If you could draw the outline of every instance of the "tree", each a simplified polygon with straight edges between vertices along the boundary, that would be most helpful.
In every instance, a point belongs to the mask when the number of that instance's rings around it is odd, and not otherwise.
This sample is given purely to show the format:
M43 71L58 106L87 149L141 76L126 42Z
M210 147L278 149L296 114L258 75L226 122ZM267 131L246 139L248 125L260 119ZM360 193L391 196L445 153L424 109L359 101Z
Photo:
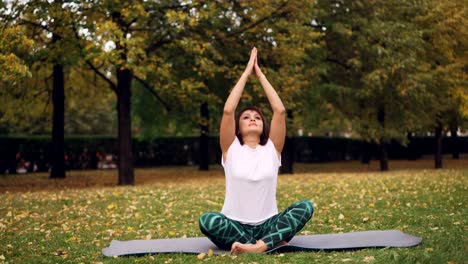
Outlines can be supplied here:
M166 106L162 98L156 91L155 87L167 90L160 93L174 94L175 98L179 96L189 98L190 93L183 93L184 90L197 89L201 86L196 82L190 82L190 78L178 79L183 73L183 68L173 68L174 60L166 60L167 56L174 55L178 46L196 44L192 48L201 45L199 40L188 39L187 34L191 32L184 27L196 27L196 16L200 15L189 10L202 5L197 3L193 4L175 1L149 2L140 1L133 3L128 3L124 1L101 1L99 2L83 2L77 8L74 28L76 39L82 47L84 63L98 74L109 86L115 92L117 99L119 150L119 185L134 184L131 140L132 136L131 123L131 112L132 82L136 80ZM174 86L173 79L181 80L179 90L170 90ZM172 52L166 52L168 45L172 45ZM156 86L165 82L170 84L162 87Z
M5 24L0 29L0 33L3 37L0 41L0 70L0 82L4 85L14 85L22 78L30 77L31 75L25 58L32 48L32 40L28 38L22 28L14 24L2 17L0 21ZM5 12L1 8L0 12Z
M311 35L317 35L303 25L307 12L311 6L300 2L269 1L269 6L262 1L254 1L247 3L235 2L217 2L190 4L170 5L161 3L143 7L144 12L152 11L151 21L139 20L127 28L131 31L139 30L130 37L135 39L138 34L143 34L142 39L149 38L149 44L133 48L137 50L144 50L145 57L139 59L139 65L135 67L135 72L140 71L137 76L138 86L156 88L147 91L156 91L160 102L166 102L150 111L158 114L149 114L137 105L140 122L145 119L156 123L169 125L170 131L174 131L170 124L203 124L207 121L197 115L200 106L207 104L207 109L211 112L219 112L232 84L238 77L244 66L246 55L253 44L262 50L262 65L276 83L285 101L294 107L295 98L299 97L300 83L305 81L300 74L301 65L304 58L304 49L314 44ZM266 99L258 87L253 87L243 98L244 105L256 103L266 107ZM218 129L217 115L208 122ZM147 101L152 99L140 97L139 102L145 105ZM104 31L120 32L119 26ZM187 132L196 126L187 125ZM115 44L115 50L108 52L108 56L118 48ZM165 123L169 116L175 117ZM148 30L145 25L152 25Z
M457 133L458 127L464 123L468 118L467 110L468 108L468 91L466 88L468 84L467 73L466 67L468 60L466 56L466 50L468 46L468 31L466 27L465 1L429 1L426 6L426 12L417 17L416 21L419 26L425 30L423 35L425 52L424 63L419 76L419 81L425 85L433 98L430 111L431 121L427 127L435 131L435 154L434 156L435 168L442 168L442 138L446 131L451 131L453 139L454 157L458 157L457 148Z
M325 32L323 40L326 46L325 73L320 75L324 83L320 86L322 96L334 109L349 120L352 128L363 139L380 145L380 170L388 170L388 163L385 145L391 140L397 140L405 145L407 132L416 130L428 123L427 105L430 101L424 86L417 82L415 77L423 51L422 31L411 20L425 10L417 3L399 0L366 2L358 1L324 1L318 1L319 14L314 21L315 29Z
M33 60L52 65L52 99L53 107L51 151L52 155L50 160L51 166L50 178L65 178L64 138L65 88L65 78L64 67L71 65L75 62L77 58L76 47L72 41L70 26L72 23L70 13L70 6L60 0L49 2L38 2L34 1L26 2L12 2L11 8L13 16L18 24L28 28L32 38L38 43L36 52Z
M35 43L29 37L25 29L17 25L15 21L4 15L7 9L0 3L0 21L1 25L0 30L1 37L0 42L0 134L6 134L26 129L33 132L44 129L44 122L30 122L30 116L43 117L43 104L41 104L41 94L36 90L30 90L22 89L22 84L31 82L32 73L28 59L29 55L33 49ZM16 165L17 153L8 151L2 154L8 172L13 174L16 173Z
M9 8L4 4L0 4L0 21L2 25L0 29L0 33L2 37L0 40L0 96L2 100L0 104L0 133L8 133L11 129L10 121L14 120L16 125L21 126L20 119L15 118L15 112L25 113L23 111L16 111L20 108L14 104L15 100L22 99L29 95L15 89L20 82L31 77L31 72L27 60L28 55L33 47L33 41L27 35L24 29L19 26L5 14ZM18 105L22 106L23 104Z

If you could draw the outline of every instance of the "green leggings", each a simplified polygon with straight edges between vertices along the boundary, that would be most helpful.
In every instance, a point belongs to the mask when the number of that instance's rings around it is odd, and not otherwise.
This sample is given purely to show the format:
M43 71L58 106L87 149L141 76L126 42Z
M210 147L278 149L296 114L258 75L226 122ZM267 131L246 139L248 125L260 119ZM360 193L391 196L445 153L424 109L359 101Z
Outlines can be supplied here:
M310 201L304 200L295 203L282 212L270 218L260 225L253 225L243 224L237 221L228 218L224 215L220 213L212 212L205 213L200 217L199 222L200 229L219 249L230 250L233 243L238 242L246 244L255 244L258 239L264 241L269 249L273 247L282 241L289 242L297 232L301 230L310 219L314 213L313 205Z

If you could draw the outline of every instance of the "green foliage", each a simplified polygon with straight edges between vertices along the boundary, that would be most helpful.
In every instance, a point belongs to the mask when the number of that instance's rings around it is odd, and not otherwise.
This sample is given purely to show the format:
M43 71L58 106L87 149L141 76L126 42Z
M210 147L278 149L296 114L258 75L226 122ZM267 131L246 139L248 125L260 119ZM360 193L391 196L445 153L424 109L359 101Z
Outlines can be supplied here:
M293 2L275 1L252 1L248 4L233 2L217 2L200 5L195 4L191 8L182 8L166 12L163 18L153 18L152 25L164 25L161 29L157 28L150 39L158 39L165 44L154 51L152 71L147 71L146 80L154 86L162 99L170 104L170 111L160 111L158 115L144 113L143 109L152 108L151 113L163 107L145 105L152 99L144 98L134 100L137 109L134 114L144 131L167 131L174 134L174 129L183 133L198 134L199 125L202 121L199 116L200 103L207 102L211 113L210 118L211 133L217 133L223 105L228 94L243 70L252 46L257 46L260 51L260 64L286 104L291 110L301 107L296 103L306 82L302 75L305 50L316 45L314 41L318 34L309 30L304 24L307 20L311 5L306 5L300 1ZM241 106L256 104L268 111L270 108L261 86L252 79L242 98ZM136 97L149 93L135 92ZM147 123L149 115L154 121ZM169 127L162 126L158 129L159 124L165 124Z
M2 17L11 20L10 24L5 25L5 36L2 40L1 45L8 44L4 51L11 51L19 54L27 66L28 73L32 78L20 78L23 76L13 76L15 81L1 82L1 96L6 102L0 106L0 130L4 133L47 133L51 132L52 98L52 67L56 64L65 65L66 113L66 133L89 133L98 132L102 134L111 133L113 124L109 123L106 127L104 122L113 119L107 114L113 110L109 107L98 108L103 105L109 106L109 101L98 100L104 97L98 92L84 90L94 84L87 79L80 78L77 74L73 74L79 55L71 26L73 21L70 15L71 5L62 5L60 1L49 2L33 1L26 2L12 1L7 9L0 10ZM16 33L10 37L9 33ZM0 74L6 74L3 70ZM12 63L11 68L16 66Z
M65 101L65 134L82 134L109 135L116 135L117 126L116 117L116 101L115 94L107 88L107 84L100 79L95 73L85 69L78 69L73 67L69 73L65 83L66 94Z
M431 103L432 126L436 126L439 122L444 126L460 126L468 121L468 88L467 70L466 66L468 62L466 52L468 45L468 35L465 5L465 1L430 1L428 8L428 12L420 16L416 21L419 26L425 29L423 33L426 53L424 59L424 64L420 64L421 70L419 81L424 84L433 96Z
M317 49L319 46L316 40L321 34L311 31L308 25L313 9L313 4L307 1L251 1L248 7L234 4L230 13L240 22L226 25L227 31L232 33L227 35L216 47L224 57L223 65L227 66L227 71L223 73L226 79L223 83L222 90L215 92L223 103L227 97L229 90L237 80L244 69L251 47L256 46L259 51L259 64L262 69L280 96L287 109L296 112L310 103L303 99L304 92L311 86L309 81L315 77L314 69L304 67L308 51ZM253 76L245 89L239 108L249 105L257 105L264 109L267 116L271 116L269 105L262 88ZM289 131L294 130L298 122L292 121ZM295 120L300 119L294 115ZM242 31L245 27L249 30ZM220 110L217 115L221 116ZM261 24L256 23L263 20ZM243 32L237 35L238 31ZM222 109L221 104L218 109Z
M301 127L318 135L328 131L343 132L372 141L397 139L405 144L407 132L425 131L433 127L435 122L442 122L446 126L465 126L468 118L468 101L466 65L467 34L464 1L404 1L400 0L380 1L288 1L278 0L185 2L173 0L157 1L10 1L0 7L1 19L0 64L1 99L7 103L0 105L0 130L4 132L46 132L50 130L50 110L51 64L58 62L66 67L66 85L66 133L113 133L115 129L115 97L101 88L117 86L117 70L128 69L133 72L133 130L145 137L164 135L196 135L203 120L199 116L200 103L207 102L210 110L210 133L217 134L224 101L243 70L252 45L259 49L259 63L293 117L287 127L290 133ZM259 84L251 77L239 107L258 104L269 115L269 105Z
M406 136L409 131L417 131L427 128L432 121L431 113L432 103L436 97L420 79L427 64L424 57L427 53L423 27L414 22L414 17L418 17L430 12L430 7L424 2L402 1L394 1L350 2L318 1L319 15L316 19L320 29L325 31L324 39L327 52L325 63L326 70L322 77L324 81L321 87L321 95L334 109L349 120L350 129L357 132L363 139L377 142L395 139L403 143L407 141Z
M167 111L159 101L138 83L134 84L132 104L134 105L133 110L133 116L135 131L135 135L144 138L149 139L162 136L178 136L191 135L195 136L199 134L199 128L197 122L191 119L197 117L198 112L195 112L197 108L194 105L193 109L188 109L193 112L182 114L177 113L184 110L180 109Z
M2 69L0 72L0 83L3 85L15 85L18 79L32 76L24 59L30 51L32 47L32 40L25 35L24 29L18 26L13 26L11 27L0 27L0 34L2 37L0 40L0 68Z
M42 133L48 133L51 129L51 106L50 97L51 87L49 89L51 72L46 70L45 68L35 67L36 65L31 68L32 78L16 79L16 85L9 85L5 83L0 84L2 88L0 90L0 97L3 103L0 106L0 130L4 133L29 133L33 134Z
M37 64L32 65L32 77L18 80L15 86L4 86L5 88L0 90L0 97L5 101L0 106L0 132L5 133L17 133L46 134L51 132L52 106L51 95L52 77L52 66L48 64ZM65 80L66 95L65 100L65 134L91 134L106 135L115 134L116 129L115 112L115 97L102 81L89 71L76 69L69 67Z

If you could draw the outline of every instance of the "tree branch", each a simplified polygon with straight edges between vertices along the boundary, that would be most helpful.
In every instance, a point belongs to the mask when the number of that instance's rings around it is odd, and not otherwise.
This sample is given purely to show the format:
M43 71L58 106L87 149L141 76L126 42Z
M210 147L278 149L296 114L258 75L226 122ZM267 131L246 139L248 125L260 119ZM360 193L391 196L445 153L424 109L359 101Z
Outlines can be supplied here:
M90 60L85 59L86 64L99 76L106 82L107 82L112 90L116 93L118 92L117 89L117 85L108 78L101 72L99 70L94 64L89 61ZM76 39L76 42L79 48L81 55L82 53L82 55L84 59L85 55L83 52L83 48L80 42L81 39L78 33L77 29L73 23L72 28L72 30Z
M144 80L135 75L134 78L140 82L144 87L147 91L148 91L154 96L155 96L158 101L163 105L165 109L169 112L171 111L171 107L159 96L151 85Z
M351 68L350 66L346 65L346 64L339 61L339 60L332 58L328 57L327 56L326 61L334 63L341 66L347 70L350 70Z
M152 44L145 49L146 54L148 54L152 52L156 49L159 48L165 44L167 44L171 42L170 40L165 40L165 37L171 34L168 32L162 36L161 37L157 42Z
M113 91L117 93L117 85L115 84L101 72L100 73L99 69L94 66L89 60L85 60L86 64L99 76L110 85L110 87Z
M282 16L288 14L288 11L284 11L280 12L280 10L286 6L288 2L286 1L274 11L270 14L242 28L238 30L226 35L226 37L232 37L241 34L250 29L253 28L267 20L278 16Z
M59 37L60 38L62 38L60 34L58 34L48 27L49 26L44 25L31 21L29 21L25 19L21 19L21 21L25 24L29 24L38 28L40 28ZM23 24L23 23L19 23L20 25Z

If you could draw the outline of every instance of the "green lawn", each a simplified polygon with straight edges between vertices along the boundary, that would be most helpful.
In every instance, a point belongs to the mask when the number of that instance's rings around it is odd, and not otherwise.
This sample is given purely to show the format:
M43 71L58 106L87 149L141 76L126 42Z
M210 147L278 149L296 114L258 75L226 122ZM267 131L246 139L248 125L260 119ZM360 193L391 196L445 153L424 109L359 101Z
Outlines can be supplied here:
M395 263L468 263L467 225L468 185L468 167L458 166L443 170L421 169L417 163L402 163L389 172L381 173L372 168L351 162L320 165L298 165L295 175L281 175L278 182L277 200L280 211L297 200L309 199L315 203L315 214L300 234L334 233L367 230L399 229L410 234L423 237L422 245L412 248L396 249L392 248L337 252L317 252L268 255L260 254L213 256L198 259L196 255L180 254L167 254L139 257L106 258L102 256L101 249L108 246L112 239L122 240L189 237L202 235L198 228L198 218L204 211L220 211L224 196L224 180L221 168L217 166L208 172L199 172L196 167L168 167L136 171L137 185L132 187L115 187L116 171L100 171L70 172L65 180L48 180L46 174L0 176L0 263L140 263L195 263L199 262L232 263Z

